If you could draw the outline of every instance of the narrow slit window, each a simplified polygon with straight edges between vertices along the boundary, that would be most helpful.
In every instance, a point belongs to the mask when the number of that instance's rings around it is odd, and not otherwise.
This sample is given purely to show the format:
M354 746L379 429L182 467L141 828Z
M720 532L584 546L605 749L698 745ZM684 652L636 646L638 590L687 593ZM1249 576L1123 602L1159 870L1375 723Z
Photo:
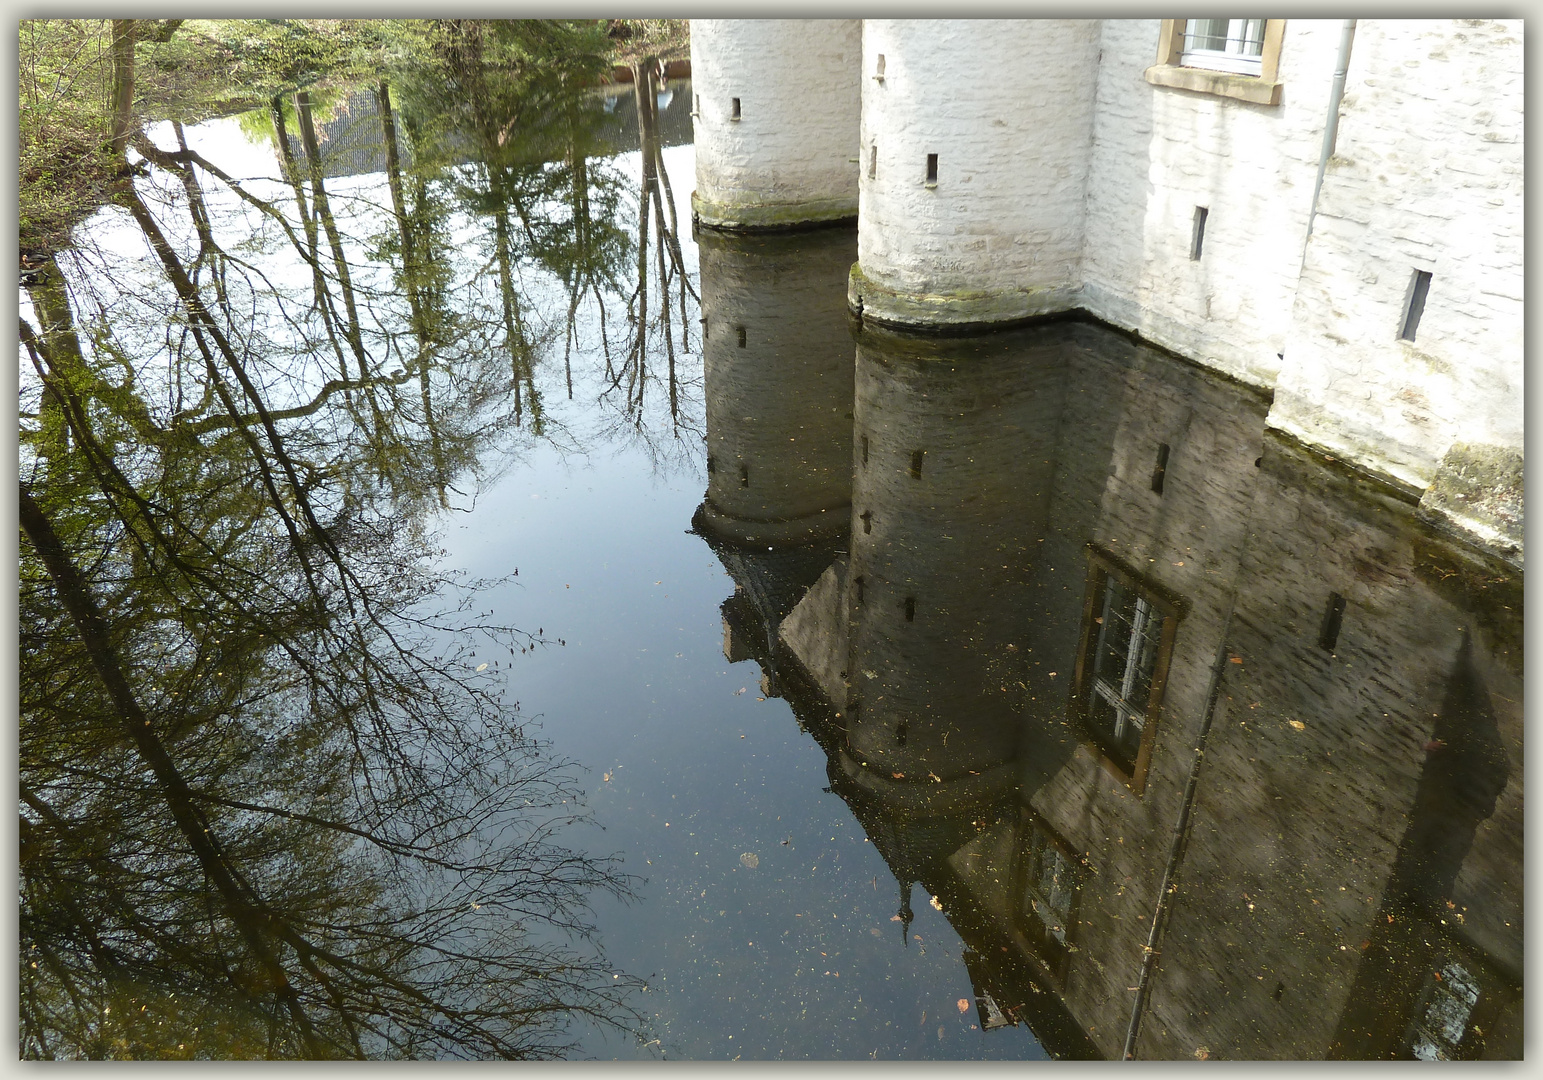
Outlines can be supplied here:
M881 80L884 78L886 70L886 59L884 54L877 54L875 76Z
M1432 277L1430 272L1417 270L1414 274L1406 307L1400 339L1412 342L1416 337L1416 332L1422 317Z
M863 524L865 534L871 534L872 518L873 516L872 511L866 511L859 517Z
M1346 602L1341 594L1331 592L1320 631L1319 646L1326 651L1332 652L1336 646L1342 623Z
M906 597L904 606L905 618L908 622L914 621L916 606L916 601L915 597Z
M731 98L731 120L738 121L741 119L741 103L738 97Z
M855 594L855 600L856 604L860 605L864 602L865 590L865 576L859 575L854 578Z
M745 348L747 343L746 327L742 326L736 327L737 339L737 344L739 348Z
M861 441L861 463L866 466L869 460L869 438L865 435L860 437Z
M927 155L927 165L926 182L931 185L936 185L938 177L938 156L935 152Z
M740 472L740 481L742 487L749 487L750 483L748 473L748 466L742 462Z
M694 94L694 104L693 115L700 115L700 94Z
M919 449L914 451L911 456L910 474L912 478L920 478L922 474L922 466L924 455L924 451Z
M1157 456L1151 481L1151 490L1161 495L1164 490L1165 476L1170 450L1169 444L1159 444Z
M876 178L877 148L876 143L870 147L870 154L868 170L868 179Z
M1208 214L1208 208L1197 206L1194 210L1190 256L1191 261L1198 261L1201 257Z
M706 467L709 474L715 473L716 461L714 455L709 454L707 457Z

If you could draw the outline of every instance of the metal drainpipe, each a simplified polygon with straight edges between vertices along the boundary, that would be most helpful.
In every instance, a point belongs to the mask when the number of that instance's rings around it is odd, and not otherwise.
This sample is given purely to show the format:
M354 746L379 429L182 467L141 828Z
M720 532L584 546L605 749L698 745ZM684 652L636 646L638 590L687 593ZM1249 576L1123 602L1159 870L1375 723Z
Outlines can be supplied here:
M1329 159L1332 155L1335 145L1339 114L1357 19L1346 19L1343 24L1335 71L1331 88L1323 143L1312 200L1307 235L1311 235L1320 192Z
M1148 998L1151 976L1160 952L1160 945L1172 907L1171 898L1176 889L1176 881L1186 845L1190 814L1196 792L1207 740L1219 699L1222 679L1229 652L1228 642L1232 612L1229 607L1213 667L1204 717L1173 837L1146 946L1122 1055L1122 1060L1131 1060Z

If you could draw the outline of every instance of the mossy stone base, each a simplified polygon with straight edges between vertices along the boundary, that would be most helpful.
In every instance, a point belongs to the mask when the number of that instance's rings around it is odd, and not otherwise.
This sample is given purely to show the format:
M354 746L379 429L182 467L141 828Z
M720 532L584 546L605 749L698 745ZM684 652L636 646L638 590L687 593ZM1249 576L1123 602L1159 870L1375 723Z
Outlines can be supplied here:
M1509 562L1521 566L1524 558L1524 455L1520 448L1484 444L1456 443L1445 453L1434 480L1419 502L1422 514L1445 521L1474 536Z
M729 232L764 232L792 230L851 222L855 222L858 210L857 197L746 204L732 204L709 201L693 191L691 197L693 214L701 226Z
M1076 306L1078 291L1073 285L1032 288L1005 288L932 294L903 292L875 281L862 271L860 264L854 264L849 279L849 306L865 320L905 329L958 331L976 327L997 327L1070 310Z

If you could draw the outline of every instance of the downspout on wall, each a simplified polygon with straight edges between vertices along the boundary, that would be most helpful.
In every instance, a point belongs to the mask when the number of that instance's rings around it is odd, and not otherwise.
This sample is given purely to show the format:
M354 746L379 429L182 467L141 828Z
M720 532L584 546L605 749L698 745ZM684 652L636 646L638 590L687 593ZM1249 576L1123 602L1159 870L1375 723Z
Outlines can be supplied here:
M1335 148L1340 107L1342 100L1357 19L1346 19L1343 24L1341 37L1325 123L1324 139L1319 162L1304 245L1304 262L1306 239L1311 237L1319 197L1328 162Z

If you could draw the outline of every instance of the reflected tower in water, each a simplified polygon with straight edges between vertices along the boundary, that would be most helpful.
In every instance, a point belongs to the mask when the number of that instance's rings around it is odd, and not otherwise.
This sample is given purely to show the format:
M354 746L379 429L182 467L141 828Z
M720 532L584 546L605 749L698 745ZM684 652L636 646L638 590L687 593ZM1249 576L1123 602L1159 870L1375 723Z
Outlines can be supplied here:
M722 538L746 545L785 547L830 538L846 531L851 489L852 348L841 289L856 244L850 230L822 230L796 235L735 236L704 229L698 239L701 270L707 414L708 488L700 514L702 526Z
M841 288L855 249L855 235L846 229L752 235L727 234L703 228L698 238L703 319L708 486L692 526L713 548L736 583L736 593L723 604L725 656L733 662L755 656L767 670L764 690L775 694L772 660L779 625L834 557L848 526L851 486L852 347Z
M845 685L833 699L844 707L846 736L843 766L858 782L910 807L982 796L1012 787L1029 657L1021 639L1037 547L1049 506L1052 450L1063 400L1065 357L1059 342L1036 333L962 345L908 340L869 332L859 335L853 432L853 502L849 565L832 571L844 577L845 634L833 644L844 653Z

